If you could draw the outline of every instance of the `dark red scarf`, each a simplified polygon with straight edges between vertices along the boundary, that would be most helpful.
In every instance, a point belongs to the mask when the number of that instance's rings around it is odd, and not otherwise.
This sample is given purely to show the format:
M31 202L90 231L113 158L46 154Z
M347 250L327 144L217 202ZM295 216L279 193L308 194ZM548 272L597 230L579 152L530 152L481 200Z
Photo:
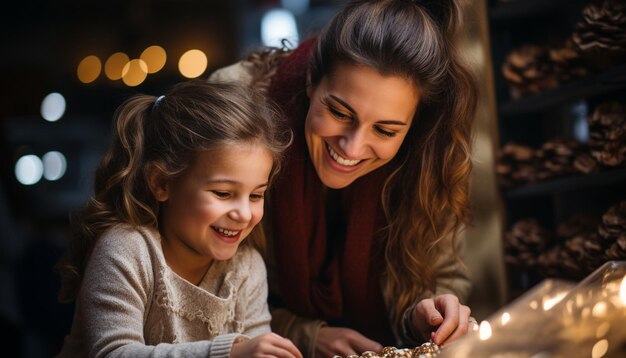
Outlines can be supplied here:
M298 315L332 321L338 321L387 346L395 343L382 296L380 274L384 268L382 244L377 231L385 225L380 196L385 174L385 168L380 168L357 180L341 191L340 195L347 226L341 252L335 252L331 259L327 260L326 211L324 188L311 162L304 136L304 123L308 108L308 100L305 89L307 67L315 46L315 39L305 42L281 63L268 90L270 96L282 108L295 134L294 142L287 154L283 169L272 191L269 204L273 221L273 242L278 270L279 282L285 306Z

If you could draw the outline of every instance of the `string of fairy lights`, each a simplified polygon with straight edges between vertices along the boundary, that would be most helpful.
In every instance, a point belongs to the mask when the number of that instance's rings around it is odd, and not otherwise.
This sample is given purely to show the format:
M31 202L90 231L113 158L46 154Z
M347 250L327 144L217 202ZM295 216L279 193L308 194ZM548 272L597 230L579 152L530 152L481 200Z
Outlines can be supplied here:
M124 52L116 52L110 55L104 62L96 55L88 55L81 60L77 67L76 73L79 81L85 84L91 83L97 80L101 75L105 75L109 80L116 81L120 80L126 85L130 87L137 86L144 82L148 75L155 74L163 69L167 60L167 53L165 49L158 45L153 45L146 48L138 58L132 59ZM178 69L181 75L186 78L195 78L200 76L206 71L208 63L207 55L202 51L198 49L190 49L182 54L178 61Z

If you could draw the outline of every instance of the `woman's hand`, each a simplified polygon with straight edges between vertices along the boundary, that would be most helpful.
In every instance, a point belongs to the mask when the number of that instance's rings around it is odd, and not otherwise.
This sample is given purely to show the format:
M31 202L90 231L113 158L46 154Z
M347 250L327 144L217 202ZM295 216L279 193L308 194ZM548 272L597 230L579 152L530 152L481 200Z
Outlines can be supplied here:
M316 356L325 358L337 355L343 356L354 355L359 355L365 351L373 351L378 352L383 348L382 345L365 337L358 332L354 330L347 328L330 327L326 326L319 329L316 341Z
M288 339L282 337L274 333L267 333L246 341L233 344L230 357L235 358L262 357L295 358L302 358L302 355L292 342Z
M421 300L414 308L410 322L414 331L419 334L422 339L427 340L432 339L434 343L440 345L447 344L463 336L468 332L470 316L471 311L469 307L461 304L456 296L449 294L445 294L437 297Z

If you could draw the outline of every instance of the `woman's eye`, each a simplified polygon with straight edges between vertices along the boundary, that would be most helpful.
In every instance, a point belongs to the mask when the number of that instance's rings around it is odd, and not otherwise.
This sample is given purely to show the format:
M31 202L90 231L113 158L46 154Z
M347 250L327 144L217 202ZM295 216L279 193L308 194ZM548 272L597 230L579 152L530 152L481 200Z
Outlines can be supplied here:
M328 107L329 112L335 117L342 120L348 119L351 117L337 110L332 107Z
M222 198L224 199L229 197L230 195L230 193L226 191L222 191L212 190L212 194L213 192L217 197Z
M375 129L377 133L378 132L381 136L382 135L386 137L394 137L396 134L396 132L393 132L382 129L384 128L378 127L376 125Z

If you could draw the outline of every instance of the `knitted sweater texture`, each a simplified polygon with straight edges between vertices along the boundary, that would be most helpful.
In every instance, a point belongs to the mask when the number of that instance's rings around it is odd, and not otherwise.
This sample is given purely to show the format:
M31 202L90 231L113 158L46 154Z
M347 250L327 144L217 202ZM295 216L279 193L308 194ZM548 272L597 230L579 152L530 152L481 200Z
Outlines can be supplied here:
M107 231L98 241L90 257L77 300L71 334L67 338L59 357L228 357L234 342L248 339L270 331L270 316L267 305L267 291L266 270L260 254L254 249L242 246L231 260L214 262L198 286L191 283L176 274L167 266L161 246L161 238L157 231L143 227L136 230L125 226L118 226Z

